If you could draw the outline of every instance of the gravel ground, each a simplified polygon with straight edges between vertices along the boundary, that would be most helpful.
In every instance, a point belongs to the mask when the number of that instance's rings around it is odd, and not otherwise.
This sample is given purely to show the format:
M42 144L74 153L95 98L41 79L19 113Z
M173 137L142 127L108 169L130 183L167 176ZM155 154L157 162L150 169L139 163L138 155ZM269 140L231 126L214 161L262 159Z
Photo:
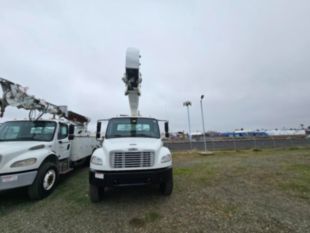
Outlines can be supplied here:
M310 149L295 149L293 150L270 150L256 151L218 152L210 156L202 156L195 152L174 154L174 193L169 197L164 197L159 194L157 187L150 187L120 188L108 190L102 202L95 204L89 203L88 192L88 172L87 168L80 169L63 178L54 193L49 197L41 201L33 202L28 200L24 189L16 190L0 193L0 232L121 232L226 232L310 232Z

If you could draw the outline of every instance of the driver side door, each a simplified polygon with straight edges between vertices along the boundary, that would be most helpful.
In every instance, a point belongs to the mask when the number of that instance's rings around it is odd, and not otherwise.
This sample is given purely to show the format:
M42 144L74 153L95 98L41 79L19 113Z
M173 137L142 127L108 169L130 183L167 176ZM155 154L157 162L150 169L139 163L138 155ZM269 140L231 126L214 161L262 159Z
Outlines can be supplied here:
M60 160L69 158L70 154L71 146L70 140L68 138L68 125L63 123L59 123L58 134L57 132L56 149L57 147L56 152L59 159Z

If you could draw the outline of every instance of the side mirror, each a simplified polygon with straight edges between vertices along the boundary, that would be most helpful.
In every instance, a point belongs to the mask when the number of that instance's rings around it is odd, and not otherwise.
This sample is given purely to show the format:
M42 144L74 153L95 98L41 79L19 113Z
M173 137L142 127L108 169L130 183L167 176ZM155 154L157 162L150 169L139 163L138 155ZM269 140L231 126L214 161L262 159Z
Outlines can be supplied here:
M170 134L169 133L169 123L167 122L166 121L164 125L165 131L165 137L168 138L169 138Z
M101 135L101 122L97 122L96 137L97 140L100 139Z
M68 138L69 140L73 140L74 138L74 136L75 126L71 124L69 126L69 131Z

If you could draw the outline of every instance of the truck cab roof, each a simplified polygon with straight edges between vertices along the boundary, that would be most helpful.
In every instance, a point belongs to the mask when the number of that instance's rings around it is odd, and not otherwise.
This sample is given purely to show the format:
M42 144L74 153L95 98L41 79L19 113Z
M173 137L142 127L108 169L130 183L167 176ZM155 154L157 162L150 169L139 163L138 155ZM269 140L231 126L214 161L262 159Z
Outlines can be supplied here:
M116 116L118 117L113 117L104 119L100 119L96 121L108 121L114 119L147 119L159 121L158 119L152 117L136 116Z

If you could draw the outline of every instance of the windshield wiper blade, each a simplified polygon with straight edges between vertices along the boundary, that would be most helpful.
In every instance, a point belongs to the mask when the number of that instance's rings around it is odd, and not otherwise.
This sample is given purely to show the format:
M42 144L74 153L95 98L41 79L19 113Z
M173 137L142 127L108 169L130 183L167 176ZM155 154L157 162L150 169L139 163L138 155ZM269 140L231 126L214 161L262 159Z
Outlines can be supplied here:
M110 136L112 137L127 137L125 135L115 134L115 135Z
M139 137L146 137L151 138L154 136L143 134L137 134L134 136Z

